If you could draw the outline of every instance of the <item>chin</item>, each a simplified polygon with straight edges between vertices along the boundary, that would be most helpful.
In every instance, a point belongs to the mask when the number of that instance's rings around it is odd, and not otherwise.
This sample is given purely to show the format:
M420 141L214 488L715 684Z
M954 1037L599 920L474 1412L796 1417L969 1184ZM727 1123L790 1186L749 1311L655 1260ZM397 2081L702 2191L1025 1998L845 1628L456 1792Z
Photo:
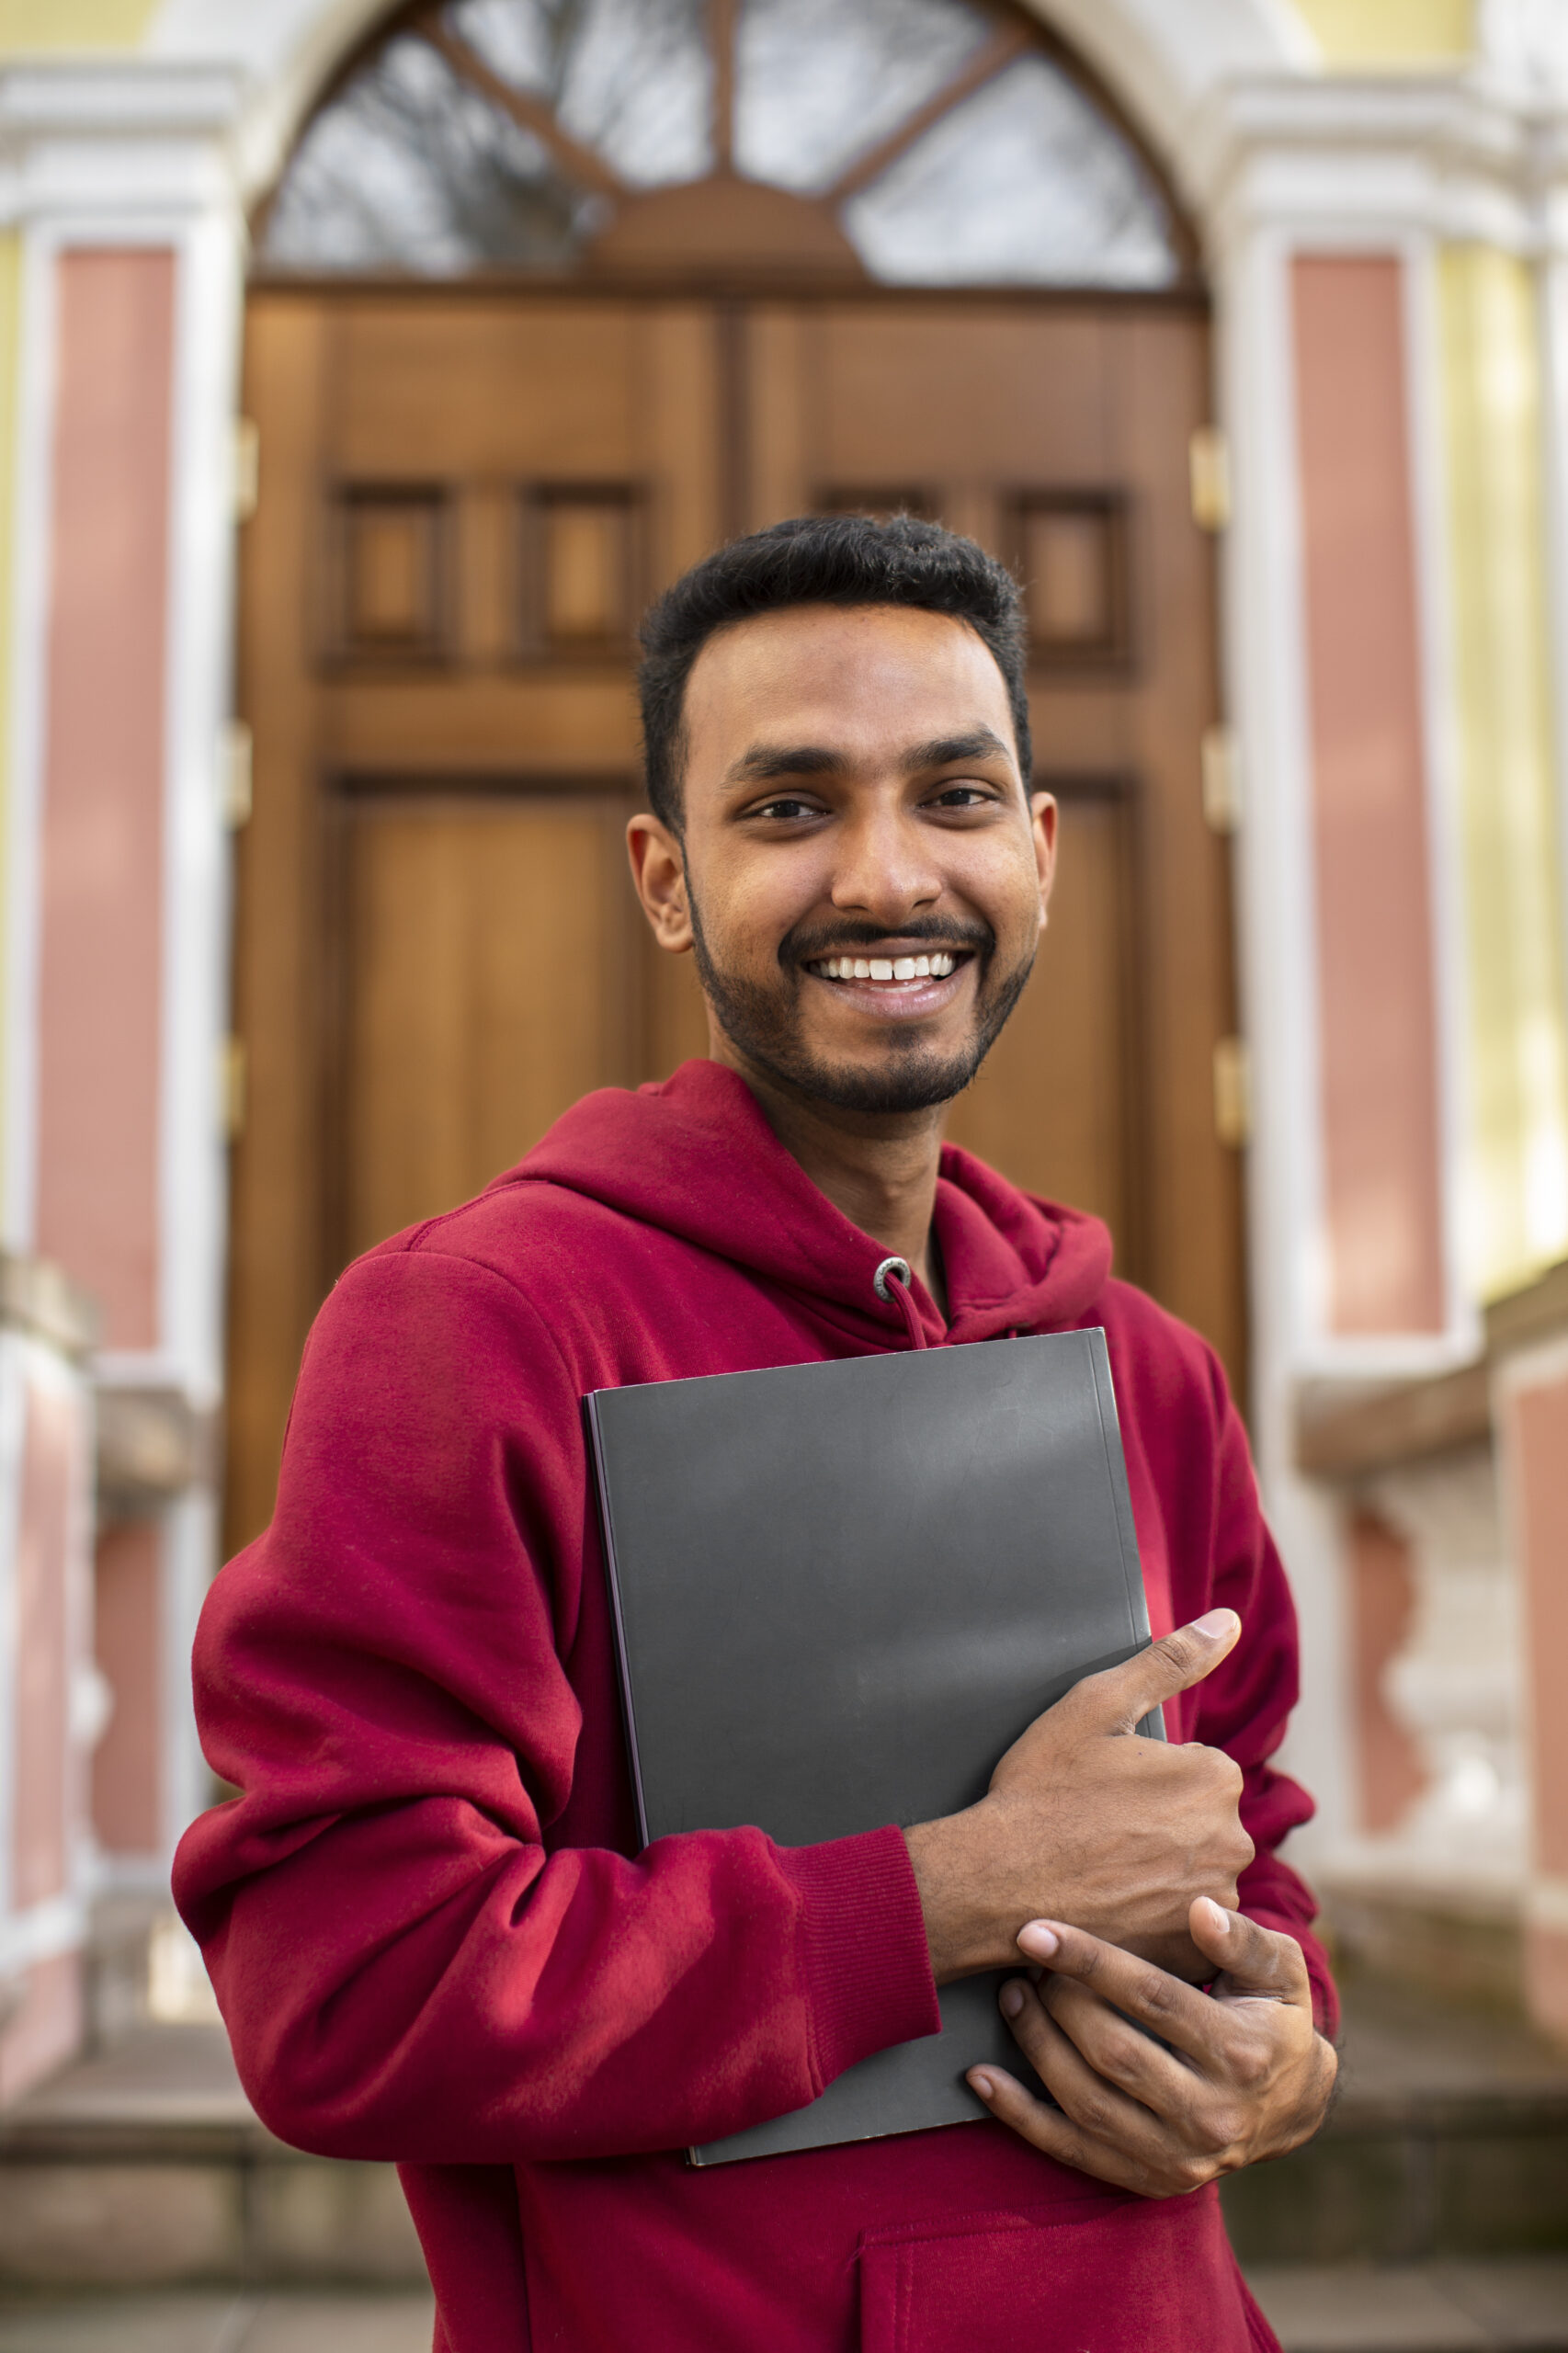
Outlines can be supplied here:
M698 973L711 1013L735 1048L758 1071L808 1101L856 1114L894 1116L932 1110L950 1102L971 1083L1029 978L1033 951L1000 981L989 975L966 1017L961 1013L948 1026L965 1034L939 1040L912 1026L903 1036L883 1028L865 1041L859 1057L817 1042L809 1033L815 1024L802 1019L799 999L715 967L692 909Z
M951 1101L971 1082L983 1058L983 1049L975 1046L955 1053L920 1046L859 1063L814 1054L805 1048L752 1055L774 1076L808 1099L843 1110L882 1115L908 1114L937 1108Z

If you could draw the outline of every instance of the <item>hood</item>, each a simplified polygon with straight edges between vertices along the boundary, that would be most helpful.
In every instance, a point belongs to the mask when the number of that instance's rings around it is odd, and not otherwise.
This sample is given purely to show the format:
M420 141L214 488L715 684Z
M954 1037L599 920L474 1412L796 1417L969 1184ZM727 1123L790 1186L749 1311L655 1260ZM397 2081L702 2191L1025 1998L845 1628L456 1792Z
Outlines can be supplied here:
M810 1297L865 1347L904 1344L906 1317L896 1298L879 1298L873 1279L888 1252L836 1210L777 1138L743 1078L720 1063L699 1059L685 1063L664 1084L595 1091L568 1111L523 1161L496 1184L549 1183L568 1188L741 1265L765 1281ZM946 1325L918 1279L911 1290L923 1336L931 1342L968 1343L1015 1330L1067 1329L1085 1323L1110 1272L1111 1243L1108 1229L1093 1216L1025 1195L973 1156L950 1144L943 1149L935 1215L951 1317Z

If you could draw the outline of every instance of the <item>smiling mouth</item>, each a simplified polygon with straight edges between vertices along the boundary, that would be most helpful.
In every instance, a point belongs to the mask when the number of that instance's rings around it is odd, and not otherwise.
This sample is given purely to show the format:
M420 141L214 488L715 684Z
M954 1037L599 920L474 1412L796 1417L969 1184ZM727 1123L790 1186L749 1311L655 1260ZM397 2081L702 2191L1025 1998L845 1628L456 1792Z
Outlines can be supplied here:
M968 950L938 950L912 954L887 956L846 954L811 961L805 969L817 978L835 983L855 982L893 987L945 979L971 957Z

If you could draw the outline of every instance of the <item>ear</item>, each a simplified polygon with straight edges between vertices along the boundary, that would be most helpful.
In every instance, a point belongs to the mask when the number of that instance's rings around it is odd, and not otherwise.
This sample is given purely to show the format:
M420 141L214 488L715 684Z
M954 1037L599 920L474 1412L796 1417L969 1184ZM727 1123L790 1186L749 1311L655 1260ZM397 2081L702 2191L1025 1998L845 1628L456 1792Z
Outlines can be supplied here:
M1055 797L1044 790L1030 793L1031 828L1036 856L1040 894L1040 917L1041 928L1046 925L1056 865L1059 809Z
M627 845L634 886L659 946L671 954L689 952L693 943L684 860L678 839L664 823L651 814L642 813L629 821Z

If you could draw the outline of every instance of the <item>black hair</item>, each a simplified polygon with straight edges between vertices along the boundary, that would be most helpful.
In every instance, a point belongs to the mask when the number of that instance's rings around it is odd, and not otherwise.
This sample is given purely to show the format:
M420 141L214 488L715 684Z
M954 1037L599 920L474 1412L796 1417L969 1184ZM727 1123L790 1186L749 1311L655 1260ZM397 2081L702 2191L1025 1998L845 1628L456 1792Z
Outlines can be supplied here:
M642 625L639 683L644 741L646 789L652 812L676 833L680 832L685 692L691 669L705 642L720 629L756 615L812 604L907 607L949 616L971 627L994 659L1006 687L1020 769L1027 787L1032 762L1025 671L1025 634L1020 593L1009 572L971 540L904 513L881 521L861 515L839 514L792 518L727 544L692 567L653 603Z

